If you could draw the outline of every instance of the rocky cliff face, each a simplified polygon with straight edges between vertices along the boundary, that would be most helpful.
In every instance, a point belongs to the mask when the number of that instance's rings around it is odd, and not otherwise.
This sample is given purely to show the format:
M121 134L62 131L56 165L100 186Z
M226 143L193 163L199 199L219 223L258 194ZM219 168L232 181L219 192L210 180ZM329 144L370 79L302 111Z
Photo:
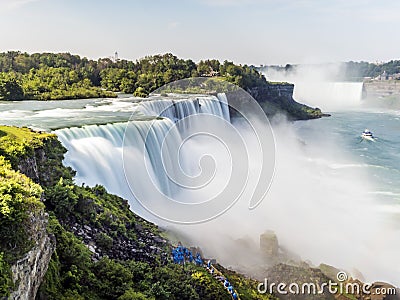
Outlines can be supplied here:
M370 81L364 82L363 89L363 101L372 106L383 107L391 109L400 109L400 80L386 80L384 81Z
M364 92L364 96L388 97L391 96L400 96L400 81L396 80L385 80L383 81L368 81L364 82L363 88Z
M39 184L43 187L51 186L61 177L67 178L74 176L75 172L70 168L62 166L62 163L66 150L61 144L55 136L46 140L41 147L38 147L34 149L32 154L19 159L16 168L35 182Z
M267 115L270 116L280 113L286 115L291 120L303 120L320 118L327 115L322 113L319 108L313 108L297 102L293 99L293 95L294 85L287 83L269 83L265 85L252 88L248 90L248 91L256 101L257 100Z
M48 215L43 210L39 213L31 215L29 232L33 246L29 252L25 254L23 258L19 259L16 263L11 266L15 288L14 292L11 294L10 299L28 300L35 299L38 289L47 271L50 260L55 248L55 238L47 233ZM60 161L58 157L50 157L60 155L56 152L46 151L46 148L57 146L53 143L60 143L55 139L50 139L45 143L43 147L35 148L33 155L28 156L21 158L18 162L17 169L35 182L44 185L48 184L51 180L51 172L56 172L54 164L51 166L52 160Z
M54 239L48 235L46 229L48 218L47 214L41 212L40 214L31 216L31 227L30 231L34 247L13 265L11 267L14 282L16 287L14 292L11 294L10 299L27 300L35 299L36 294L39 287L47 270L49 262L54 251L55 245Z
M36 183L40 182L39 181L39 174L37 161L36 157L37 155L36 155L32 157L27 157L23 159L18 162L18 170L30 178ZM36 153L44 159L45 155L43 150L37 150Z
M124 225L127 230L131 230L135 232L134 238L115 232L112 225L103 224L100 226L94 222L92 223L87 222L88 217L83 220L78 220L72 217L68 220L62 221L62 224L73 232L75 236L79 237L85 245L92 253L92 259L96 261L106 256L110 258L124 261L129 260L144 261L150 263L154 263L158 258L165 262L168 260L169 254L171 249L168 241L152 232L145 226L147 222L136 215L134 224L126 223ZM82 199L82 204L87 206L91 205L95 207L98 215L105 211L101 206L94 204L92 200L86 199ZM126 201L125 211L129 215L129 206Z

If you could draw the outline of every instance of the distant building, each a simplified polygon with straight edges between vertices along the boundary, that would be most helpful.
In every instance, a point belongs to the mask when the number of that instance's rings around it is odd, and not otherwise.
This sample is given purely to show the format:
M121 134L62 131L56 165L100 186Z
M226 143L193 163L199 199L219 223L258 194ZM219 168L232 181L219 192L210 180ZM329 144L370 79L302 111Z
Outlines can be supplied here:
M118 52L116 51L113 56L109 56L109 58L113 63L114 61L114 63L119 61Z
M395 73L397 74L393 74L392 77L394 80L400 80L400 73Z
M385 70L383 73L374 78L374 80L389 80L389 76Z
M204 73L199 76L203 77L215 77L220 75L220 73L216 71L212 71L214 70L211 71L207 73Z

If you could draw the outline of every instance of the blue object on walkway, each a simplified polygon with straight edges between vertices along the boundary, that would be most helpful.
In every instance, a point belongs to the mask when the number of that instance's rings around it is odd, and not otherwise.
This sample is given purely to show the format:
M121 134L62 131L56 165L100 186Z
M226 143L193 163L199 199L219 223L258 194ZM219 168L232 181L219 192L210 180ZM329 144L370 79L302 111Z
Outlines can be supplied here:
M195 260L196 264L200 266L201 265L203 264L203 261L201 257L200 253L198 253L196 254L196 258Z
M230 286L230 284L228 280L226 279L225 278L224 285L227 289L228 286Z

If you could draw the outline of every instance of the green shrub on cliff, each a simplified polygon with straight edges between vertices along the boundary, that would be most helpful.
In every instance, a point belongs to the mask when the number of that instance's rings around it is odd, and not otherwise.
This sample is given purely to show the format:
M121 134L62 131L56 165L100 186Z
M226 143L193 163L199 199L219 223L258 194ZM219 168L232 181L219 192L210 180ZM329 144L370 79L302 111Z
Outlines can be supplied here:
M45 140L51 137L55 138L55 136L51 134L45 133L39 133L35 132L28 128L19 128L8 126L0 126L0 155L4 156L11 162L13 167L16 168L19 161L27 157L32 157L34 153L34 149L43 146Z
M257 287L259 283L255 280L250 279L243 276L233 271L227 269L222 266L218 265L217 268L225 274L229 280L230 284L231 282L239 294L241 300L251 300L255 299L262 300L270 300L274 299L277 300L277 298L269 294L262 294L258 292Z
M57 243L56 251L53 255L50 262L49 267L39 292L39 298L43 297L46 299L71 299L67 296L75 294L80 295L86 299L95 299L90 296L90 284L95 277L90 269L92 264L91 258L91 254L87 247L72 233L65 230L54 216L50 216L48 228L49 232L55 236Z
M11 169L10 163L5 160L4 157L0 156L0 251L4 252L8 261L16 260L19 255L23 254L30 248L31 244L29 241L30 215L34 214L44 207L40 199L43 190L40 186L36 184L30 179L24 175Z
M107 231L108 235L104 233L96 235L96 241L107 249L111 250L112 246L112 238L109 236L115 237L120 235L136 240L135 231L131 229L134 227L135 222L139 222L134 214L130 211L128 201L114 195L108 194L102 186L88 187L74 185L71 180L60 178L55 185L45 188L46 207L53 212L60 221L64 224L68 224L74 222ZM149 226L148 229L153 232L156 227ZM143 223L142 226L147 227L147 223Z
M56 135L43 132L36 132L28 128L19 128L8 126L0 126L0 155L3 155L7 160L11 162L13 169L26 169L30 168L35 174L34 180L43 187L52 186L58 182L61 177L71 180L75 173L71 168L63 166L62 162L66 150L58 140Z
M51 206L55 214L63 218L69 218L71 214L74 210L75 206L78 202L78 197L73 191L75 185L69 184L65 184L62 176L57 183L53 186L47 188L46 193L48 202L48 206Z
M10 292L14 286L14 285L11 278L11 271L10 266L4 259L4 254L0 252L0 297L5 297L9 296Z

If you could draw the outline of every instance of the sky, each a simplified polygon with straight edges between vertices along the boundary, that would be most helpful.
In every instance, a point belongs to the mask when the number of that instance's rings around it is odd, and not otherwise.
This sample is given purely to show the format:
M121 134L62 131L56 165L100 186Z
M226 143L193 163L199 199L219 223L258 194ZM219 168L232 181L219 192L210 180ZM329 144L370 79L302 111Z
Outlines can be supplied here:
M196 61L203 59L214 58L221 60L230 60L236 63L260 65L333 62L350 61L368 61L373 62L400 59L400 39L398 34L400 27L400 1L396 0L211 0L110 0L0 0L0 51L17 50L30 53L39 52L68 52L94 59L112 56L116 50L121 58L136 60L147 55L171 52L179 57Z

